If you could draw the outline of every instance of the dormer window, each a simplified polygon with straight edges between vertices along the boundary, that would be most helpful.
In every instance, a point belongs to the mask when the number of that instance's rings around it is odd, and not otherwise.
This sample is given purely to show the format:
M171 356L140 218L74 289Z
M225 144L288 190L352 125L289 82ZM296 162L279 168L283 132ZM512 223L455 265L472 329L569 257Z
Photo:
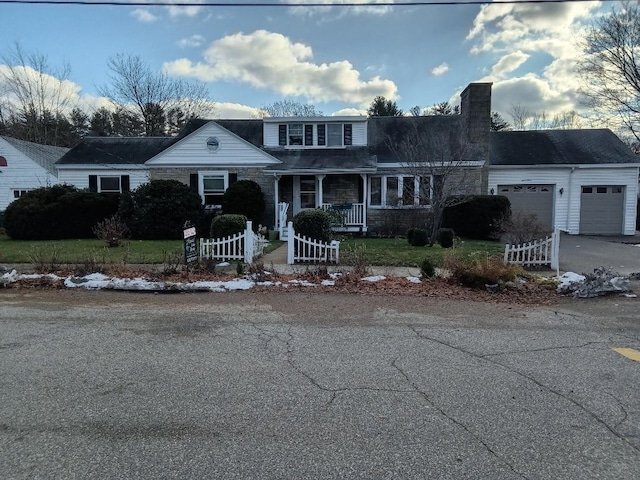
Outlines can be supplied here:
M288 124L288 145L303 145L303 124Z

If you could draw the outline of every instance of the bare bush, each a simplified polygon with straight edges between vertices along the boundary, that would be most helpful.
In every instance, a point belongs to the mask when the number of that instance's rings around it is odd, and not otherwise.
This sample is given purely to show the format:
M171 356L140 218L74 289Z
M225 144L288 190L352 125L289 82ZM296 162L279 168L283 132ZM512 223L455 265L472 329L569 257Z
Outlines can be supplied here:
M547 237L551 232L550 228L540 220L540 219L534 212L529 212L515 211L500 224L499 230L503 232L502 238L506 243L515 244L520 244Z
M106 241L108 247L118 247L122 245L122 240L128 236L129 232L128 228L117 214L98 223L91 229L98 239Z

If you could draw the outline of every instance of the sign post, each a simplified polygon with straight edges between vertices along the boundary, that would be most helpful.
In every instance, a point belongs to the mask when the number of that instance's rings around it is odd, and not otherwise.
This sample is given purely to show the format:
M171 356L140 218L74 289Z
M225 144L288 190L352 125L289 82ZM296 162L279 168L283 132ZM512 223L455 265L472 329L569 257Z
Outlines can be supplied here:
M185 262L187 273L187 278L189 273L189 264L199 260L199 256L197 246L196 233L196 229L190 221L186 221L183 227L184 248L185 256Z

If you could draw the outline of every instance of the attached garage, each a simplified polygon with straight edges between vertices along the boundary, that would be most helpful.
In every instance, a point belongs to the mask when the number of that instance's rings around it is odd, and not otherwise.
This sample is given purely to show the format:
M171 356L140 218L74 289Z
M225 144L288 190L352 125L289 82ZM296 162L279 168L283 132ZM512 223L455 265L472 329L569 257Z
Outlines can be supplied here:
M510 200L512 212L524 212L536 214L540 221L550 228L553 228L553 221L554 201L553 194L554 190L553 185L525 184L518 185L498 185L498 194L505 196Z
M623 231L624 209L624 186L582 186L580 200L580 234L605 235L620 235Z

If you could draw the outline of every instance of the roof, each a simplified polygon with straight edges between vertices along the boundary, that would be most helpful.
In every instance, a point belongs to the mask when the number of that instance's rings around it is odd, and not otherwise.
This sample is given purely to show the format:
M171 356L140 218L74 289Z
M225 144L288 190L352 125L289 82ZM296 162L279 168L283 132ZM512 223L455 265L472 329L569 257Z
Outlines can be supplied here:
M611 164L640 163L640 157L633 154L631 150L609 129L581 129L579 130L552 130L530 131L494 132L490 133L490 165L563 165L586 164L590 165Z
M402 138L419 138L423 141L445 142L449 152L459 152L465 157L460 160L476 160L480 154L478 148L469 143L466 147L460 133L463 131L461 115L435 115L431 116L404 117L370 117L368 123L368 140L370 153L376 155L378 164L407 162L406 156L398 155L399 152L394 152L390 145L394 144L398 145ZM434 148L443 148L435 145Z
M46 170L51 174L55 176L57 173L54 165L59 158L69 151L69 148L46 145L39 144L4 136L0 136L0 138L4 140L16 149Z
M61 158L57 161L57 165L96 165L111 164L126 165L143 164L148 160L178 141L182 137L85 137L80 143L75 146Z
M370 154L367 147L352 147L341 149L311 149L305 150L265 149L265 151L282 162L282 164L270 166L267 170L276 172L283 171L313 172L324 171L360 172L369 171L375 171L376 165L376 157Z

